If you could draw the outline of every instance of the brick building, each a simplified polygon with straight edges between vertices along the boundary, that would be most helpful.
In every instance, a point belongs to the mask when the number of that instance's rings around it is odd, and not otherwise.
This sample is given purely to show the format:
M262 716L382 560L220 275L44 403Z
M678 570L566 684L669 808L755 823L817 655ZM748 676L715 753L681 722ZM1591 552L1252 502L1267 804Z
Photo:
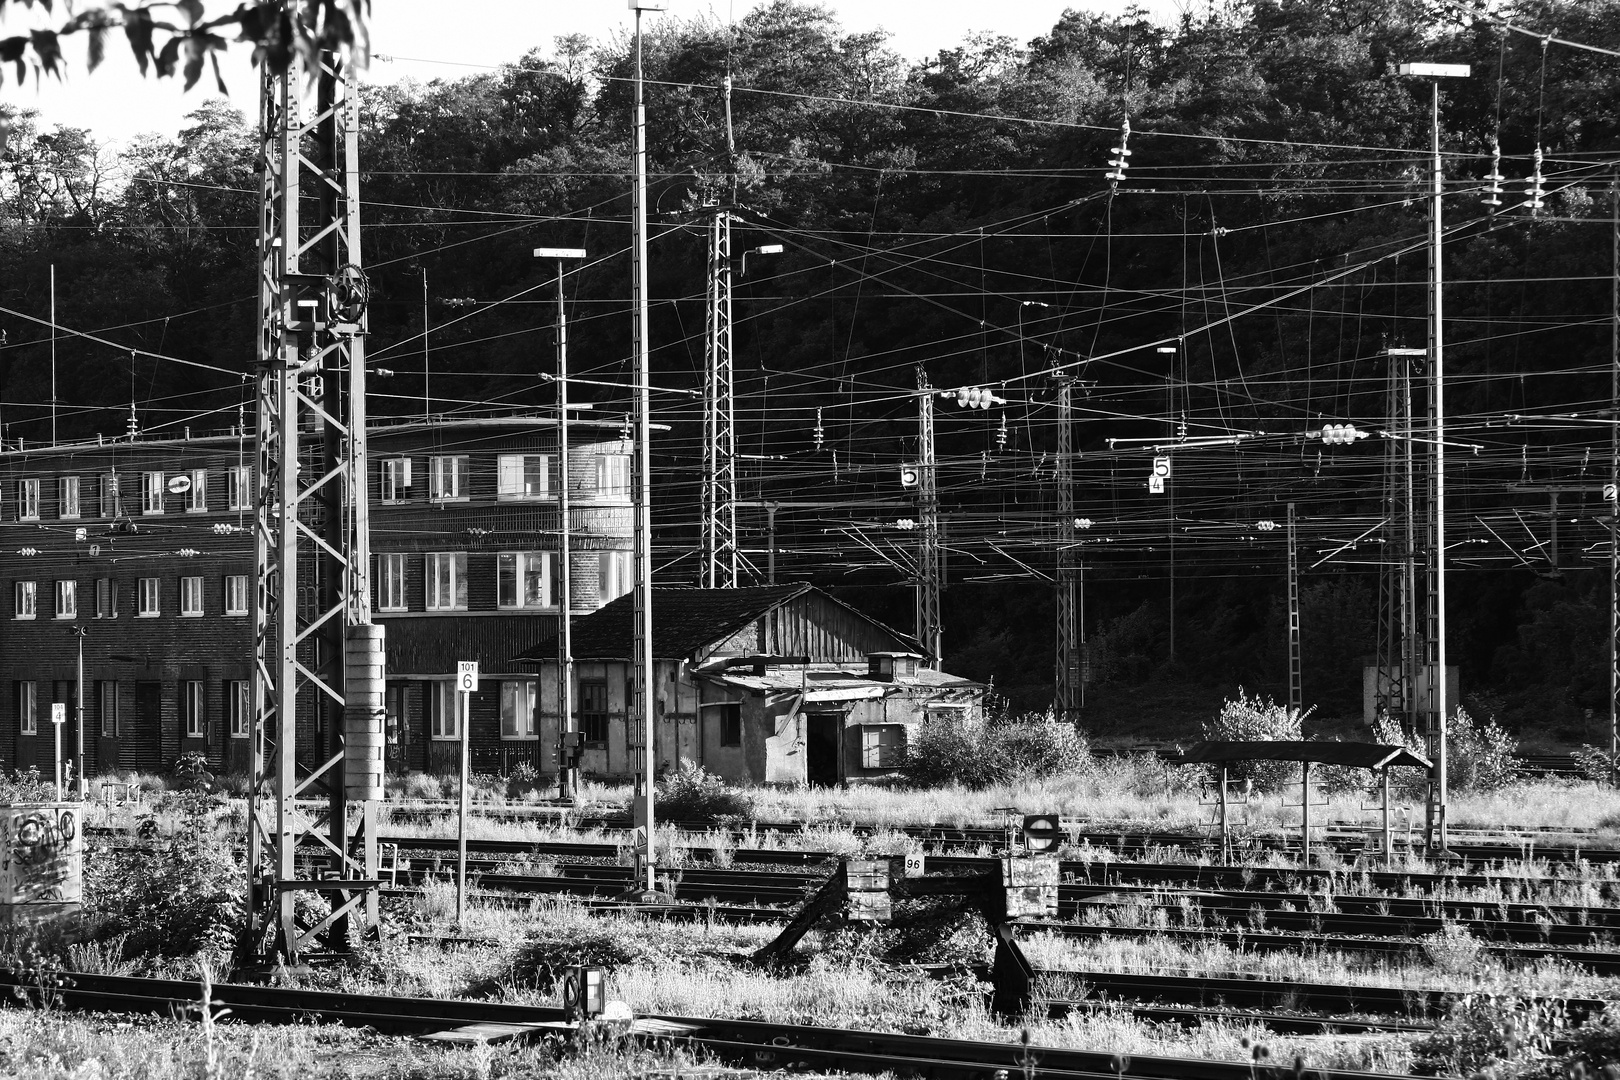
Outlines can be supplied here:
M64 757L74 756L77 628L82 629L85 671L85 756L90 773L164 769L182 753L201 751L219 768L245 769L251 728L254 452L251 432L194 437L146 438L12 449L0 454L0 586L12 603L10 619L0 619L0 767L52 767L51 703L65 704ZM506 659L523 643L555 634L557 628L558 474L556 421L547 417L517 416L378 426L369 433L374 618L387 626L390 770L451 768L458 736L449 685L457 660L480 660L486 681L472 702L471 723L483 768L539 759L532 705L532 675L513 671ZM630 449L615 424L570 421L571 577L574 611L584 615L629 590L630 578ZM313 748L312 729L299 745Z

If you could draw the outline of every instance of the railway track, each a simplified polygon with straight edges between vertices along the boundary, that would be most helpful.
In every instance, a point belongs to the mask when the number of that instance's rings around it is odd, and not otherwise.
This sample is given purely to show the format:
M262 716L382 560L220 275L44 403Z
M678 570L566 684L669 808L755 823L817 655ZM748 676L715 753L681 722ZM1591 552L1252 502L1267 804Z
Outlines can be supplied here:
M984 1075L1000 1068L1014 1074L1028 1064L1049 1080L1252 1080L1251 1063L1140 1055L1124 1060L1109 1054L1058 1048L718 1018L655 1016L641 1019L653 1036L699 1047L724 1060L751 1066L789 1070L804 1067L874 1073ZM490 1002L361 995L242 984L214 984L207 1000L212 1008L229 1008L235 1021L258 1023L322 1022L371 1027L388 1034L420 1036L451 1043L539 1037L566 1033L561 1009ZM0 984L59 1009L149 1015L195 1015L203 1005L201 987L194 982L71 974L42 992L28 978L0 970ZM1392 1074L1313 1069L1322 1080L1387 1080Z

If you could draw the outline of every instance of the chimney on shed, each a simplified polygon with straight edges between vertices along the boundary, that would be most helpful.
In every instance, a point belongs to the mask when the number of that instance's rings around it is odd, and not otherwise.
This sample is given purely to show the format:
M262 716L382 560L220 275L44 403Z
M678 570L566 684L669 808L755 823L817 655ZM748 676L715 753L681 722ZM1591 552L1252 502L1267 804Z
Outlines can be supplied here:
M867 654L869 668L868 677L874 681L910 683L916 681L917 663L921 658L919 654L904 652L875 652Z

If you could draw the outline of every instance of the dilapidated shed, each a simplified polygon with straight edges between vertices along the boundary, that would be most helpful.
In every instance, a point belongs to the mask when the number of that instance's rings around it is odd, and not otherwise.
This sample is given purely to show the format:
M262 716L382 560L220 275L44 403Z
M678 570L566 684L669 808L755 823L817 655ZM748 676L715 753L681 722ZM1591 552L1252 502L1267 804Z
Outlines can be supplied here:
M985 686L924 665L915 641L807 583L732 589L658 588L651 593L658 768L668 770L692 763L734 782L829 784L892 775L901 763L911 734L930 714L982 710ZM585 746L580 768L586 776L623 777L637 770L640 757L639 726L629 722L633 603L627 595L573 624L575 718ZM538 670L538 735L549 767L555 768L559 663L554 636L519 653L513 664L532 665Z

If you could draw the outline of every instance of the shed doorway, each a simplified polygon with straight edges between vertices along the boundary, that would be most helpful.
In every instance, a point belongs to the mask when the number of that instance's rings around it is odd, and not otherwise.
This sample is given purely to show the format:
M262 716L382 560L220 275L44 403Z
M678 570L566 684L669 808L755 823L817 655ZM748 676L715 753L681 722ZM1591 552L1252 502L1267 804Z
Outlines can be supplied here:
M841 739L844 721L843 713L811 713L805 715L806 767L806 782L812 786L835 786L842 780L841 759Z

